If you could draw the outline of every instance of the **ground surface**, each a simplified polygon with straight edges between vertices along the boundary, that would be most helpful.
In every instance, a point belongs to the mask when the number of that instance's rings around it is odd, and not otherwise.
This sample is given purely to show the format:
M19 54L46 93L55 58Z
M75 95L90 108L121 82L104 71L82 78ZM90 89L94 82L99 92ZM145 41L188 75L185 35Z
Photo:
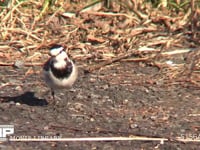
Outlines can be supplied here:
M29 136L46 135L56 135L64 137L98 137L125 136L136 135L140 136L168 138L172 139L176 137L183 137L197 135L199 131L199 124L200 120L198 116L191 116L191 114L199 114L199 110L200 104L199 99L199 88L183 86L188 83L167 85L156 82L160 79L156 76L160 74L158 68L146 66L141 67L136 63L116 63L116 65L111 67L107 67L97 73L85 74L80 70L80 74L79 79L73 89L58 91L56 94L59 99L58 104L55 106L48 103L51 94L47 93L48 89L42 82L40 75L31 75L24 78L23 74L27 71L27 68L19 69L7 68L1 68L1 80L6 83L13 83L1 88L0 124L13 124L15 127L15 136L25 135ZM62 149L64 148L73 149L154 149L158 146L158 149L198 149L199 144L195 143L189 143L185 144L177 141L167 142L160 146L158 142L152 142L124 141L122 142L49 142L5 143L0 145L2 149L14 149L16 148L23 149L36 147L38 149L49 149L53 148ZM151 78L152 84L148 82ZM36 67L35 69L41 69Z
M0 124L15 125L15 136L59 136L63 138L98 137L135 136L153 138L166 138L170 141L160 145L160 141L134 141L68 142L0 142L0 149L10 150L19 149L68 149L72 150L93 149L115 150L120 149L174 149L178 150L199 149L200 132L200 102L199 53L199 28L198 17L199 13L187 14L161 9L152 8L152 5L138 1L129 1L126 6L113 0L110 9L101 6L96 12L82 9L86 4L79 1L65 4L61 3L52 7L48 13L41 15L43 7L41 1L13 1L6 9L2 9L0 17L0 38ZM43 63L48 59L48 49L51 45L57 43L65 45L68 52L79 67L79 78L72 89L67 89L56 92L57 105L52 105L49 89L43 81L41 72ZM194 140L191 142L179 142L176 137L183 139ZM59 5L65 7L58 10ZM70 12L75 12L72 17Z

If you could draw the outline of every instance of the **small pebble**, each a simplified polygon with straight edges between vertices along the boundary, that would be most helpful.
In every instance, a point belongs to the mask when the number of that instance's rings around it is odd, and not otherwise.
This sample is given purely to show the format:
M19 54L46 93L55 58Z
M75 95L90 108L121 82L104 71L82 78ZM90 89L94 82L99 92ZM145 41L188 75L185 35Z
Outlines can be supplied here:
M44 129L44 130L48 130L49 128L49 126L45 126Z
M16 103L14 101L10 101L9 103L10 105L14 105Z
M16 106L20 106L21 105L18 101L16 104Z
M22 91L22 87L21 86L17 86L15 89L15 90L20 91Z
M133 129L138 127L138 125L136 124L130 124L130 128Z
M14 64L14 67L19 69L24 67L24 61L18 60L16 60Z
M128 104L129 100L127 99L126 98L123 102L123 104Z
M96 79L94 78L90 78L90 82L96 82Z
M96 120L94 118L90 118L90 121L93 122Z

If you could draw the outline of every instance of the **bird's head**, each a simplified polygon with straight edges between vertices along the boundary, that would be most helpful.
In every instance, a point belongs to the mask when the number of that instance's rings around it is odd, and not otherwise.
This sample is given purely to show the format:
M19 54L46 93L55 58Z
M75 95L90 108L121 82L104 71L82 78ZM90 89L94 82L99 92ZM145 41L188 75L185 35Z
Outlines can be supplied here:
M65 48L61 45L53 45L50 49L50 55L54 57L60 54L64 51Z

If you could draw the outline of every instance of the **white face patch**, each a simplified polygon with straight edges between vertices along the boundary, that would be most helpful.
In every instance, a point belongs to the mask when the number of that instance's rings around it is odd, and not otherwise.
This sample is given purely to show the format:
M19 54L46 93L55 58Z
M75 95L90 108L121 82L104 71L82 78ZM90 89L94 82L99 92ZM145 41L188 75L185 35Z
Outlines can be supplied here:
M55 62L54 60L54 67L57 68L62 68L66 66L66 62L65 59L69 59L66 53L66 52L63 51L55 57L54 58Z
M66 66L66 62L63 60L57 62L55 62L54 65L55 68L64 68Z
M56 56L65 48L61 47L57 47L59 48L54 48L50 50L50 55L52 56Z

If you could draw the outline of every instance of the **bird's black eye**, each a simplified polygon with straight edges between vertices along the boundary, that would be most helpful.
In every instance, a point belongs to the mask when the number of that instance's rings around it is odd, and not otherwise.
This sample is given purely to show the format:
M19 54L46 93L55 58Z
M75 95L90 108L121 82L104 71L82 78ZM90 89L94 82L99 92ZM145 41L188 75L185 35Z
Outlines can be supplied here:
M59 54L61 54L64 50L64 49L60 51Z

